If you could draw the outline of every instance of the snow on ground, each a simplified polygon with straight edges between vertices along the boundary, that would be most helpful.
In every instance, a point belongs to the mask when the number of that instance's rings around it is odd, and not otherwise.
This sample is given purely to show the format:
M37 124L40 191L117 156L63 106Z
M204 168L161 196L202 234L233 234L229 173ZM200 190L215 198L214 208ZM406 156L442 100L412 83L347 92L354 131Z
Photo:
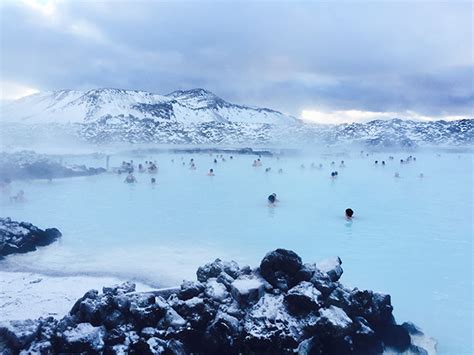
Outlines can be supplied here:
M0 320L21 320L48 316L52 316L56 318L61 318L70 310L78 298L82 297L84 293L91 289L96 289L101 291L103 286L109 286L126 281L111 277L99 277L79 276L57 277L46 276L34 273L18 272L10 272L0 271ZM136 291L149 291L153 289L144 284L136 283Z

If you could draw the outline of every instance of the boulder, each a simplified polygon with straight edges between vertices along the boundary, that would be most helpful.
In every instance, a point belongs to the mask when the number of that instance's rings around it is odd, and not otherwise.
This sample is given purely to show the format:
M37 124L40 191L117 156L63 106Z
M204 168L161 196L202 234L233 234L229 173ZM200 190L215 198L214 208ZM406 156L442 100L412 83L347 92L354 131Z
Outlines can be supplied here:
M105 327L95 327L89 323L79 323L73 328L65 330L58 339L58 347L63 352L71 352L75 353L84 352L101 352L104 348L104 339L106 332Z
M324 308L319 310L320 318L318 321L318 325L328 333L330 333L333 335L344 335L349 333L353 325L352 319L345 313L343 309L333 306L328 307L330 308Z
M198 276L201 281L183 282L179 288L170 288L144 293L136 292L133 282L103 288L102 293L94 290L88 291L75 304L68 315L58 321L51 318L20 322L0 323L0 352L5 354L28 353L62 353L197 354L238 353L305 354L378 354L388 351L424 354L435 349L421 331L412 324L397 325L393 317L390 296L378 293L345 288L338 280L341 274L340 260L334 259L330 262L303 265L299 256L288 250L278 249L266 255L258 269L254 270L247 267L240 269L236 263L217 260L199 269Z
M201 282L189 281L185 281L181 284L180 288L180 292L179 290L178 297L181 299L186 300L197 296L204 291L204 286Z
M297 285L291 288L285 296L285 301L288 308L292 313L299 314L306 314L319 308L321 304L321 297L322 295L320 291L318 291L312 283L307 281L302 281Z
M27 320L17 321L18 320L6 321L0 322L0 343L4 342L14 349L21 349L32 342L36 337L39 331L41 320Z
M316 263L317 268L328 276L330 280L334 282L339 280L343 273L343 270L341 266L342 262L340 258L338 257L332 257L334 258L329 258Z
M297 254L292 251L284 249L276 249L265 256L261 262L260 267L260 272L264 279L268 281L273 286L284 291L286 291L295 285L297 281L296 276L303 266L301 259Z
M197 277L198 281L203 282L207 281L210 278L217 278L221 272L225 272L233 278L237 278L240 274L240 269L237 263L233 261L229 262L225 262L220 259L217 259L213 262L205 265L198 268L197 273Z
M9 254L30 252L36 250L38 246L45 246L50 244L61 237L61 233L55 228L51 228L43 230L35 226L30 223L13 221L9 218L0 218L0 258Z
M257 277L250 277L246 275L233 281L230 286L231 290L232 297L240 304L244 306L249 305L256 302L263 296L265 287L263 280Z
M127 293L134 292L136 287L135 283L131 282L126 282L121 284L112 286L110 287L103 287L103 293L106 294L115 295Z

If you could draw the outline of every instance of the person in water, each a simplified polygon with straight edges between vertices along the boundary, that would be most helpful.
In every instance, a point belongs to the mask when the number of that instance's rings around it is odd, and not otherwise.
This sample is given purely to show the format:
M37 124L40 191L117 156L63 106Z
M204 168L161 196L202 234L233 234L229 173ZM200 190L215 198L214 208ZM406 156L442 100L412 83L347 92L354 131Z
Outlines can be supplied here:
M351 208L347 208L345 211L345 217L347 220L351 220L353 216L354 213L352 209Z
M278 202L277 198L275 197L277 196L276 193L272 193L272 194L268 196L268 199L269 205L273 206L277 202Z
M215 176L214 172L215 171L211 168L208 173L207 175L210 176Z
M156 183L156 179L155 178L151 178L151 184L155 184Z
M133 174L131 173L130 172L124 181L126 183L136 183L137 181Z

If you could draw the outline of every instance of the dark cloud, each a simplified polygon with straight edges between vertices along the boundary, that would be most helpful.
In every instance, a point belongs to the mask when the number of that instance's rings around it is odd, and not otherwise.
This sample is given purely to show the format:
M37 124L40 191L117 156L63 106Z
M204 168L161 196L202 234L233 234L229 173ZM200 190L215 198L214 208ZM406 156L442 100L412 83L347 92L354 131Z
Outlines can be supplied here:
M4 80L50 90L62 88L117 87L148 90L163 93L185 88L204 87L231 101L268 106L297 115L304 109L395 111L412 110L424 115L470 115L473 108L472 3L344 2L335 3L297 2L228 2L82 1L58 2L54 16L47 16L27 5L13 1L1 4L1 76Z

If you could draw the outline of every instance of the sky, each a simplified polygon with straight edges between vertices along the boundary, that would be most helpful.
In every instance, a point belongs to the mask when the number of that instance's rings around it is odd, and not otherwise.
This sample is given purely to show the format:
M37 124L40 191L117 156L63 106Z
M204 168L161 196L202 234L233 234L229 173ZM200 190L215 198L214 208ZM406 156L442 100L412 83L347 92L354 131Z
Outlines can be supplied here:
M66 89L84 90L103 87L143 90L164 94L180 89L204 88L231 102L272 108L299 118L323 123L360 122L378 118L386 119L396 117L424 120L474 118L473 2L385 1L334 1L328 2L306 1L119 1L1 0L0 5L0 101L11 100L39 91Z

